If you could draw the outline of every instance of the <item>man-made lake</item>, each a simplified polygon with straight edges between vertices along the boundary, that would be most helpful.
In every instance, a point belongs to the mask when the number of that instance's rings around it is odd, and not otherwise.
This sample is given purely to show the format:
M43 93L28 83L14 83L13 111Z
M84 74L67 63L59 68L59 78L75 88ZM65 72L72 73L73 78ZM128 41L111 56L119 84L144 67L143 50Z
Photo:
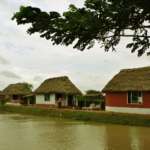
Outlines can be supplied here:
M36 117L17 115L10 115L6 114L4 115L0 115L0 150L150 150L150 128L142 127L123 126L117 125L91 124L80 122L76 122L65 120L53 119Z

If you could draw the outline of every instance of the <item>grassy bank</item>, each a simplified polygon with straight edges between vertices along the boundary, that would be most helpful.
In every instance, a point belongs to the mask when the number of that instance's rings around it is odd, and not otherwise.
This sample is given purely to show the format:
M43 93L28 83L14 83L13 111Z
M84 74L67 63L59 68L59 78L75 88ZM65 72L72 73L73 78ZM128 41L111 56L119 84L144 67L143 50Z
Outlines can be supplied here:
M127 114L119 113L103 112L92 112L82 111L72 110L54 109L48 109L31 107L19 106L3 106L1 107L0 108L0 113L17 113L27 115L32 115L50 117L54 117L68 119L84 121L88 121L92 122L101 123L120 124L125 125L146 126L150 126L150 115L143 115Z

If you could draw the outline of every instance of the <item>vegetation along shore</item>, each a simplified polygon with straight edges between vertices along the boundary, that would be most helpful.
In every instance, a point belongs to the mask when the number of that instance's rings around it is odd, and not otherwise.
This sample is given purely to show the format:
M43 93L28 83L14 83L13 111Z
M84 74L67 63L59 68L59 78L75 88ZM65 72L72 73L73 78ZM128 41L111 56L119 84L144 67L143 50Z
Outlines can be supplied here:
M4 106L0 106L0 113L17 113L25 115L31 115L47 117L54 118L58 118L76 120L88 122L100 123L115 124L127 125L140 126L150 126L150 116L148 115L127 114L123 113L119 113L100 111L83 111L79 110L61 109L49 109L33 107L17 106L10 106L6 105Z

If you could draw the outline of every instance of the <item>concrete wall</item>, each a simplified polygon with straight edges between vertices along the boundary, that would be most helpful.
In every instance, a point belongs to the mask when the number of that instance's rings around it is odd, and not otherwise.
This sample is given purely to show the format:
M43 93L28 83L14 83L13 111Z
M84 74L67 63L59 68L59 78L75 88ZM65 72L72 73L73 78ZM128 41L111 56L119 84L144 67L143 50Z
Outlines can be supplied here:
M112 106L116 107L114 106L121 107L125 107L140 108L150 108L150 92L143 92L143 102L140 104L128 104L128 93L126 92L114 92L112 93L106 93L106 106Z
M56 99L56 95L54 94L50 94L50 98L49 101L45 101L44 96L44 94L40 94L42 95L36 95L36 104L44 104L53 105L57 105ZM67 106L68 105L67 96L65 96L62 102L62 106Z
M128 113L141 114L150 114L150 108L137 108L123 107L116 107L106 106L106 111L119 112L124 113Z
M125 92L114 92L112 93L106 93L106 106L115 106L120 107L128 105L127 104L127 93Z
M53 105L57 105L56 95L54 94L50 94L50 98L49 101L45 101L44 96L44 94L39 94L41 95L36 95L36 104L44 104ZM62 103L62 106L68 106L68 96L66 96L64 95ZM73 95L73 99L76 100L76 97L74 96Z
M41 95L36 95L36 104L46 104L51 105L49 104L54 105L55 105L55 94L50 94L50 98L49 101L45 101L45 99L44 94L39 94Z
M140 104L128 104L128 93L126 92L108 92L110 93L106 93L106 110L111 111L124 112L129 113L131 112L136 113L140 112L138 113L148 114L146 113L150 112L150 92L143 92L143 102Z
M44 95L36 95L36 104L45 104Z
M56 101L55 94L50 94L50 104L55 105L56 103Z
M40 94L42 95L36 95L36 104L48 104L55 105L56 104L55 95L56 94L50 94L50 98L49 101L45 101L45 99L44 94Z

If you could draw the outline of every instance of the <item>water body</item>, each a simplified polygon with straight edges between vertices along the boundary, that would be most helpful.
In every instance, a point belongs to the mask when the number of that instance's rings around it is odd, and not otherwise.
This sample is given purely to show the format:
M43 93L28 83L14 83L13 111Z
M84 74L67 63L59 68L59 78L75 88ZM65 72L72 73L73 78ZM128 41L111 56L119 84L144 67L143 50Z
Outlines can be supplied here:
M37 117L26 116L18 115L10 115L6 114L4 115L0 115L0 150L150 150L150 128L144 127L123 126L117 125L93 124L81 122L77 122L65 120L53 119Z

